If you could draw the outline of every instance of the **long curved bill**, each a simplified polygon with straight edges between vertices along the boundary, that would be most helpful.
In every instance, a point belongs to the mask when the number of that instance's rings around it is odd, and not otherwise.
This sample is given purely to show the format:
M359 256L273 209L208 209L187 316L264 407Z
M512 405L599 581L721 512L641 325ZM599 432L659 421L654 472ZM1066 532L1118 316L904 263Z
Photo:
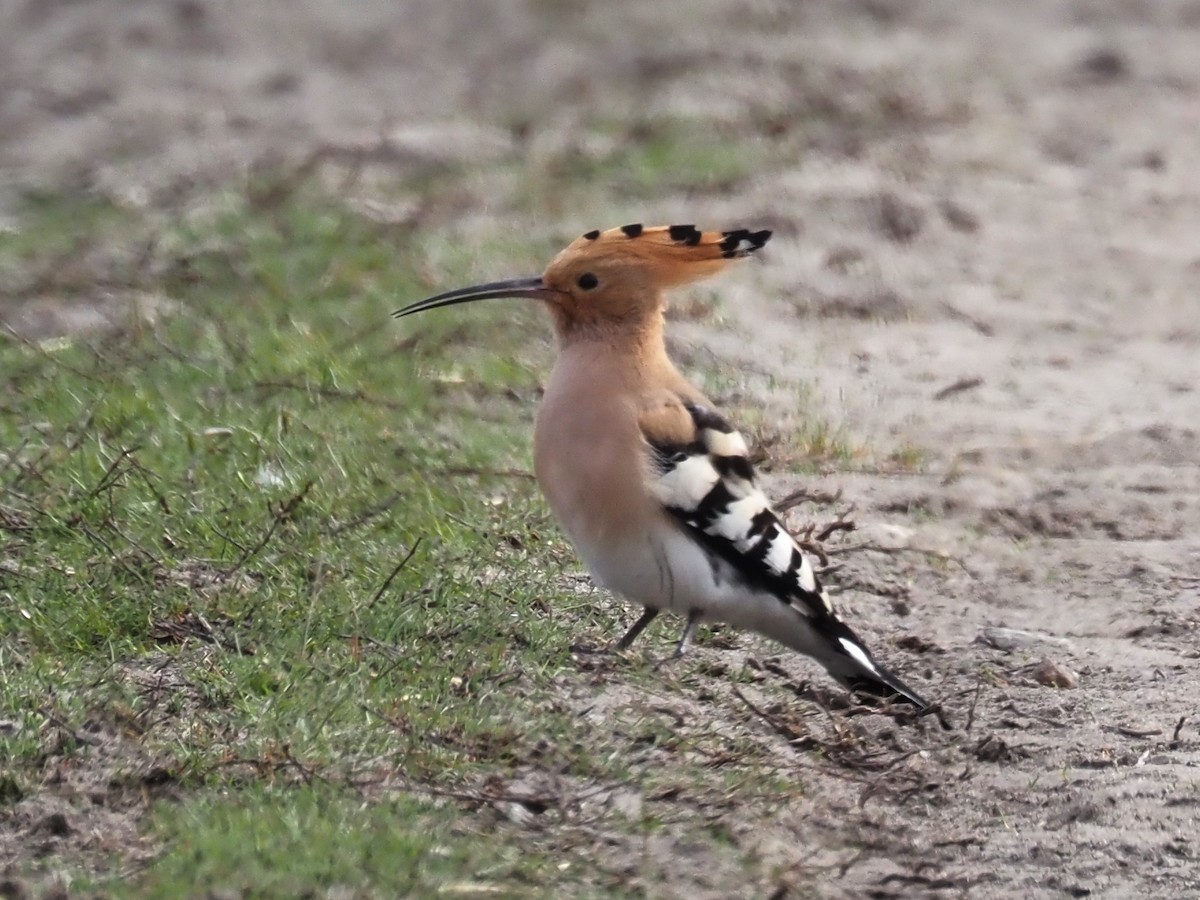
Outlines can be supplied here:
M556 293L544 285L541 277L534 277L494 282L450 291L418 301L393 312L391 316L398 318L433 309L486 299L514 297L549 300Z

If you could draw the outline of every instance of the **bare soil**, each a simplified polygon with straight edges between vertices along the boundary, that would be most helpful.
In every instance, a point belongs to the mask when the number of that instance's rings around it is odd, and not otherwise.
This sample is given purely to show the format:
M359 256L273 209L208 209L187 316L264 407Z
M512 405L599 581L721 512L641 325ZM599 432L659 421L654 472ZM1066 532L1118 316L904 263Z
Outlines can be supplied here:
M169 3L27 0L0 9L0 187L89 185L134 204L165 205L268 162L324 151L375 153L399 165L429 157L532 159L599 114L693 116L796 151L728 191L664 197L622 219L766 225L777 231L767 263L723 284L724 322L681 321L674 340L725 370L752 373L744 406L759 405L796 429L796 384L813 384L812 404L863 452L855 470L802 479L776 464L771 490L840 490L861 529L843 541L872 547L844 556L841 603L888 660L944 703L958 730L896 726L886 717L830 717L763 705L751 684L737 695L717 676L767 647L745 639L698 648L696 661L717 674L691 707L657 698L694 727L747 729L810 782L809 800L758 814L753 829L739 828L736 805L719 813L734 845L764 861L751 894L818 882L824 897L1200 897L1200 725L1197 629L1200 609L1200 1L942 2L937 0L699 3L681 20L676 3L411 3L185 0ZM680 897L740 894L731 861L678 843L668 829L635 850L640 861L675 873ZM614 721L606 711L651 702L609 674L582 672L562 689L594 728ZM43 815L27 823L28 853L65 839L50 790ZM75 320L25 306L5 312L8 321L47 331ZM561 236L614 223L564 210ZM799 660L778 660L795 677L813 673ZM617 860L632 848L599 844Z

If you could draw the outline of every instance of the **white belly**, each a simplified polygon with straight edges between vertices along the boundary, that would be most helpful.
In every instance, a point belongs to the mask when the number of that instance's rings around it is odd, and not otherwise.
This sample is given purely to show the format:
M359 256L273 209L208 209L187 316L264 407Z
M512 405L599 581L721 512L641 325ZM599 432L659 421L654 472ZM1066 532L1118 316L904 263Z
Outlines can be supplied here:
M634 536L618 555L590 552L585 544L576 543L576 549L598 583L637 604L683 615L699 612L703 620L718 622L764 634L798 651L820 656L820 643L816 641L805 616L777 597L748 587L724 561L712 557L681 530L668 527L652 535Z

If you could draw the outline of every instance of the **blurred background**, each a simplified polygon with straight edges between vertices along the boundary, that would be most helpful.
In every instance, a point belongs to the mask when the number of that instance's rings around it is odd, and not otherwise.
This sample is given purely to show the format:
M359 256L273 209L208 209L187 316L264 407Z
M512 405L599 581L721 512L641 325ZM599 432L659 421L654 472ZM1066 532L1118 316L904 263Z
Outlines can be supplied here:
M2 0L0 13L0 657L0 797L0 871L86 870L121 892L175 898L212 882L214 896L532 896L769 896L1193 896L1200 496L1196 420L1200 341L1200 0L155 0ZM532 305L479 305L392 323L392 309L453 286L534 274L579 233L635 222L774 230L770 246L728 275L673 298L670 352L760 448L767 492L813 500L788 512L798 533L835 518L829 583L868 643L966 729L950 733L829 708L804 680L805 663L728 630L703 633L692 661L660 673L650 659L675 626L652 627L645 658L614 662L570 648L607 645L629 610L589 583L547 513L529 471L529 427L553 353L548 325Z
M875 359L881 381L909 380L913 373L888 369L889 347L870 345L823 360L822 342L845 349L864 321L931 325L902 339L927 344L923 379L962 367L951 345L991 366L1011 364L1009 347L987 339L998 330L1027 345L1067 322L1134 339L1160 340L1195 327L1181 304L1196 282L1200 155L1199 3L1067 0L1005 4L894 0L695 2L683 14L675 3L503 0L481 4L428 0L333 2L14 0L0 10L0 224L19 230L21 198L33 193L98 197L121 207L162 211L179 218L233 187L287 174L320 180L353 211L387 226L406 244L431 234L462 249L455 276L500 276L493 252L475 266L469 248L488 244L522 273L581 231L633 221L772 227L777 233L769 262L754 290L734 289L727 312L747 326L759 349L787 359L811 318L826 323L790 375L799 377L815 361L834 364L827 388L866 408L877 405L876 383L859 399L866 359ZM9 286L0 313L17 330L44 335L96 324L121 298L42 284ZM1140 407L1108 399L1134 373L1121 366L1069 391L1129 418ZM424 248L431 287L446 278L443 248ZM688 331L728 353L746 345ZM1138 365L1156 370L1162 359L1152 349ZM1063 388L1051 374L1030 389ZM787 303L763 308L764 290Z

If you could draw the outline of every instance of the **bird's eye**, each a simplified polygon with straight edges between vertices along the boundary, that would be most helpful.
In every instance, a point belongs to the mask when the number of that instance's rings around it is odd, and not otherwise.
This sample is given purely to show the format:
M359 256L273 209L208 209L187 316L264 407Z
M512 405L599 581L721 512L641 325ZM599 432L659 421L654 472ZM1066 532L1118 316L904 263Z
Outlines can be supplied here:
M587 272L580 275L577 280L577 285L584 290L590 290L595 288L598 284L599 280L595 274Z

